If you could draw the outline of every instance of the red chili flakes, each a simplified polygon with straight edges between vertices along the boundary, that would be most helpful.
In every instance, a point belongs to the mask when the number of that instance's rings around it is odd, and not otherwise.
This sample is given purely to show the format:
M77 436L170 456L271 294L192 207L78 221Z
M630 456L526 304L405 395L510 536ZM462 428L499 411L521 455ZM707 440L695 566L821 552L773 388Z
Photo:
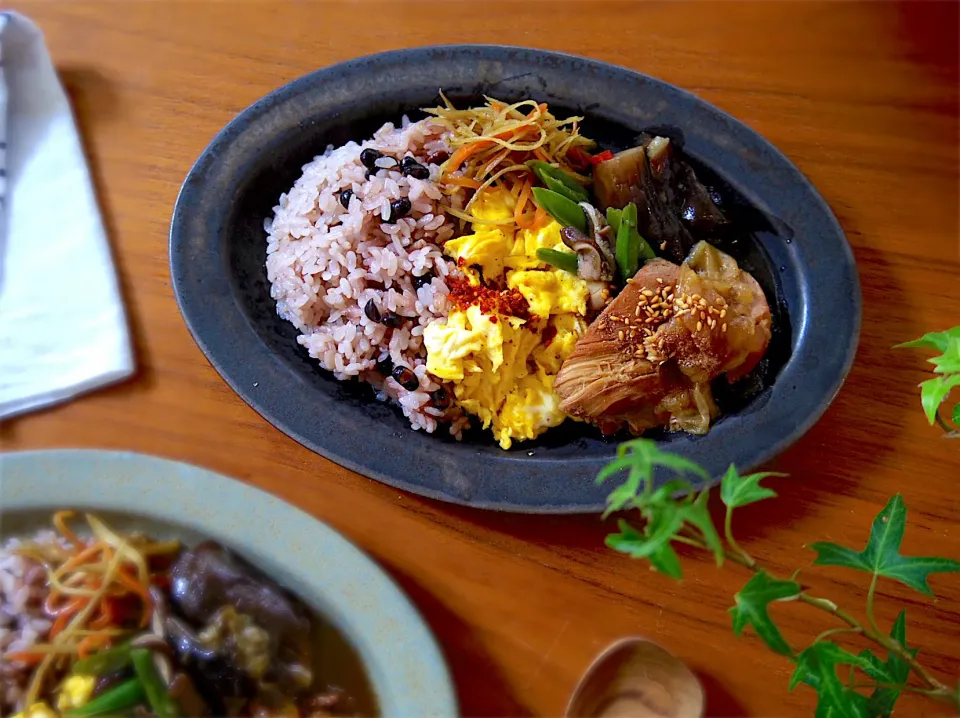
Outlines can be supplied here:
M463 309L473 305L478 305L483 313L489 315L501 314L507 316L514 316L528 321L535 318L529 311L529 303L517 289L501 290L494 289L481 285L473 285L465 279L452 277L447 279L447 283L450 290L449 297L454 306Z
M541 333L541 341L544 347L549 347L553 340L557 334L557 328L552 325L547 325Z

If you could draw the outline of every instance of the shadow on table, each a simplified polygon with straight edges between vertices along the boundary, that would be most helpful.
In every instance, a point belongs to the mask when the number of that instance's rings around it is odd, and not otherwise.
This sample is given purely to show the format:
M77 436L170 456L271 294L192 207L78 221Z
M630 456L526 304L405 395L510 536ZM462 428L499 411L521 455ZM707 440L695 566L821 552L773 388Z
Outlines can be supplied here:
M900 22L899 29L906 48L906 55L941 76L948 87L956 88L960 77L960 62L957 51L957 28L960 23L960 5L954 2L916 2L912 0L898 0L897 7ZM956 113L957 94L954 92L942 99Z
M475 636L472 628L414 579L378 557L380 562L416 606L441 644L441 649L449 667L458 696L461 716L507 716L516 717L532 715L529 709L520 703L513 695L499 668Z
M705 714L711 718L739 718L748 714L743 707L726 689L718 679L708 673L695 669L694 672L703 687L706 698L706 709Z

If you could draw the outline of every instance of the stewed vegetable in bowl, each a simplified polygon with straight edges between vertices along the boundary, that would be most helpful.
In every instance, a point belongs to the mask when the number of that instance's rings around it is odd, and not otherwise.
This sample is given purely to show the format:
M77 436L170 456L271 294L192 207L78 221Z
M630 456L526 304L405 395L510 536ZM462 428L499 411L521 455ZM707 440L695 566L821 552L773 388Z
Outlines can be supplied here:
M315 641L314 618L304 604L219 544L208 541L188 549L177 540L156 540L144 534L119 532L94 513L83 514L84 539L71 524L77 512L62 509L51 516L56 531L42 531L26 539L10 539L0 551L5 609L13 626L5 634L3 683L5 712L20 708L21 718L38 718L43 715L92 716L122 712L166 717L215 715L290 716L356 716L357 699L340 687L327 685L316 667L315 650L326 650ZM367 704L361 714L373 712Z
M3 535L0 544L0 713L21 718L117 715L174 716L330 716L435 714L455 709L446 672L429 634L402 595L362 554L316 521L261 493L192 467L141 456L91 452L40 452L0 457L3 473ZM56 484L71 509L47 510L56 493L42 494ZM421 670L436 680L435 686L418 683ZM414 659L406 655L411 648L423 651ZM393 665L402 654L410 665ZM207 508L192 501L204 496Z

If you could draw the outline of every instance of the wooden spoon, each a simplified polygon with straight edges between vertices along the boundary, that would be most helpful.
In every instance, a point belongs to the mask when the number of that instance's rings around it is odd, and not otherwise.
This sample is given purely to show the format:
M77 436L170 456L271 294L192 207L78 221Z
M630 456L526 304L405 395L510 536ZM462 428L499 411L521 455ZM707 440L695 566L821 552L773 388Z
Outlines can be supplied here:
M704 694L699 681L683 662L661 647L642 638L631 637L623 639L611 645L594 661L574 691L566 710L566 718L702 718L704 714Z

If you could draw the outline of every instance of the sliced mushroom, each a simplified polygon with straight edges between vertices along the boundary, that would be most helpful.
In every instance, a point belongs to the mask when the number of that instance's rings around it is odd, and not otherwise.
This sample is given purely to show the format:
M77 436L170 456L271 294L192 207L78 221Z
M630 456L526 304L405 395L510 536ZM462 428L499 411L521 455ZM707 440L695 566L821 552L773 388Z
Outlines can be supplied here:
M615 240L612 236L612 231L599 211L589 202L581 202L580 206L584 211L587 218L591 237L606 264L610 269L610 276L612 280L615 264Z
M172 662L172 650L165 638L164 622L169 614L169 606L165 595L158 587L153 586L149 589L154 608L151 618L150 632L137 637L130 643L139 647L145 647L151 649L153 653L152 658L155 667L165 684L169 685L172 678L173 669Z
M611 281L613 277L612 269L606 262L594 240L573 227L566 227L561 230L561 237L565 245L578 254L578 277L588 281Z

